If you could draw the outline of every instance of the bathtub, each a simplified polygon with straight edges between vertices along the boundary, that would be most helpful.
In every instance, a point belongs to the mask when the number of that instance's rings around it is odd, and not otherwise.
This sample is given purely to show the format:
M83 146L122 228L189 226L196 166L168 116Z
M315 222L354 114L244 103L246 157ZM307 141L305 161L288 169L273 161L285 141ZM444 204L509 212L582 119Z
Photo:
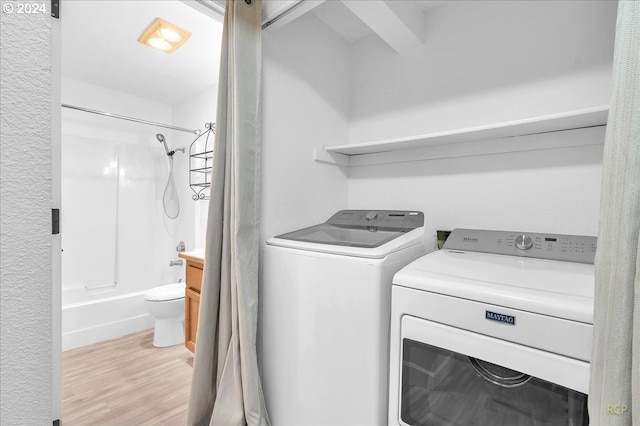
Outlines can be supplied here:
M146 291L142 291L118 294L114 291L95 294L88 300L85 288L62 289L62 351L68 350L152 328L154 327L154 321L147 311L144 301L144 295Z

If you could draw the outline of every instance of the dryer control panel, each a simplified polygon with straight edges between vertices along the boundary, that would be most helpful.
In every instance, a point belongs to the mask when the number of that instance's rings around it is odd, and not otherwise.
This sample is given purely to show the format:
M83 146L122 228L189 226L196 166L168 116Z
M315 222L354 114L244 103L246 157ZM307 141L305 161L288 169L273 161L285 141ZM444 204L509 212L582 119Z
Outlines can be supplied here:
M597 242L597 237L559 234L548 234L525 232L461 229L456 229L451 232L442 249L487 253L572 262L594 264Z

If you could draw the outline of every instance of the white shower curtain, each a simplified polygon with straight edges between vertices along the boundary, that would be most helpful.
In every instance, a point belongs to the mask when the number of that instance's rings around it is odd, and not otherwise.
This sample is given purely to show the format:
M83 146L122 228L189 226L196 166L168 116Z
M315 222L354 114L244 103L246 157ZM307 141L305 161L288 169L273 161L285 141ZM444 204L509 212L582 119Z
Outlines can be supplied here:
M222 426L269 425L259 374L256 351L258 295L259 221L261 144L261 0L228 0L226 4L223 33L211 191L205 250L205 258L193 376L188 414L188 425L218 425Z
M640 250L639 246L640 228L640 0L619 1L614 54L612 96L605 141L598 245L595 264L596 272L596 286L593 349L591 363L591 379L588 405L591 425L640 425Z

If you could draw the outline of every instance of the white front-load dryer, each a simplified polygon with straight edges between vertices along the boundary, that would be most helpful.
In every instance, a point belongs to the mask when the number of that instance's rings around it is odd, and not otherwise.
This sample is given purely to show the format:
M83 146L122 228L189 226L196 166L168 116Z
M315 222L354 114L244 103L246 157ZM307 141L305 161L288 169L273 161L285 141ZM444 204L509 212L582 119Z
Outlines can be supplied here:
M398 272L393 279L390 349L390 373L389 426L541 425L588 425L587 400L593 327L595 237L584 236L463 229L454 229L441 250L425 255Z
M400 269L433 248L433 243L425 244L424 213L413 211L381 211L345 210L337 213L325 223L285 234L268 240L264 250L262 299L263 317L262 370L264 394L272 424L282 426L323 425L382 425L386 422L388 361L388 342L392 277Z

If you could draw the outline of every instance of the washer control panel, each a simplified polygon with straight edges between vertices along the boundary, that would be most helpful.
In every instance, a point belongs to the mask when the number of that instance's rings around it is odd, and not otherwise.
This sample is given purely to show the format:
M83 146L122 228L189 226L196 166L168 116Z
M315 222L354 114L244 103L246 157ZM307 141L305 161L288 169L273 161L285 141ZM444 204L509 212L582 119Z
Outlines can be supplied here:
M533 245L533 241L529 235L525 234L519 234L515 239L515 246L519 249L523 250L527 250L531 248Z
M597 237L559 234L548 234L521 232L463 229L456 229L451 232L442 249L451 250L468 251L515 256L554 260L593 264L595 257L597 242Z
M336 213L325 222L328 224L348 228L368 228L372 229L406 231L424 226L424 213L417 211L381 210L343 210Z

